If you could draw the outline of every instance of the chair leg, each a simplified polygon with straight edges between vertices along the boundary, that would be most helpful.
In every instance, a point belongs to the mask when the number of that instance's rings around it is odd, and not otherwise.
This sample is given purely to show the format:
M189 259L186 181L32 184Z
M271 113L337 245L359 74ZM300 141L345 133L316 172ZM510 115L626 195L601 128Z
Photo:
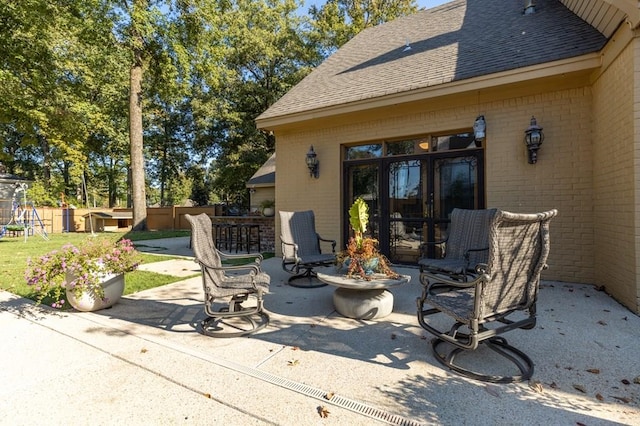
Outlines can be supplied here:
M287 280L290 286L301 288L316 288L326 286L327 284L322 282L317 279L317 275L312 268L305 268L305 272L301 274L294 275ZM304 282L298 282L298 280L303 280L306 279L306 283Z
M504 338L500 337L495 337L481 341L477 350L465 350L450 344L449 350L443 350L441 346L448 343L439 338L432 339L432 349L437 360L442 364L454 371L467 377L477 380L494 383L512 383L524 381L529 379L533 376L534 366L533 361L524 353L516 348L508 344ZM483 346L490 349L516 366L520 374L510 375L505 376L486 374L481 373L455 363L456 357L462 353L470 357L477 355Z
M256 307L243 307L241 303L248 299L248 295L241 295L232 298L229 302L228 306L223 307L217 312L212 310L210 306L205 305L205 310L207 317L199 323L198 331L206 336L227 338L232 337L239 337L249 335L265 328L269 323L270 319L268 313L263 310L263 301L261 297L257 297L256 303Z

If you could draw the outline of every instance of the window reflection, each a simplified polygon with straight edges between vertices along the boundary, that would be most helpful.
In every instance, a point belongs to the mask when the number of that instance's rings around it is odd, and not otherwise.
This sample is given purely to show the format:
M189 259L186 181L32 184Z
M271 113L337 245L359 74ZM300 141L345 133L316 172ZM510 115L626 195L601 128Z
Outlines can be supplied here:
M432 151L441 151L465 149L470 149L479 147L478 142L476 142L473 133L462 133L458 134L441 136L436 136L432 137Z
M361 159L372 158L378 158L382 157L382 152L383 144L371 144L369 145L363 145L351 147L346 148L346 159L349 160Z

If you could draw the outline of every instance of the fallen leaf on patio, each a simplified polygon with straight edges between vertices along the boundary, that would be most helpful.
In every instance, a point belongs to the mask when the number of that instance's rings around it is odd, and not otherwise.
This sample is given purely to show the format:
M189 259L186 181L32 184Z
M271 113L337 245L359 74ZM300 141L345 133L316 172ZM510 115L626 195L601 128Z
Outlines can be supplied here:
M211 399L211 394L207 393L204 393L203 396L207 398Z
M634 378L633 382L636 384L640 384L640 376L638 376Z
M146 353L147 351L147 349L146 348L142 348L141 351L141 353Z
M301 349L299 347L295 346L290 349L295 351Z
M320 416L320 417L325 418L327 418L330 413L328 409L324 406L320 406L317 408Z
M586 389L583 385L577 384L573 384L573 388L583 393L585 393L587 392Z
M330 400L335 396L334 392L330 392L325 395L325 399Z
M289 366L295 366L299 364L299 360L295 359L291 360L289 360L288 363Z
M529 381L529 387L533 390L538 393L543 393L544 389L543 386L540 381Z
M611 397L625 403L628 403L632 401L629 398L625 397L609 396Z
M626 379L622 379L621 382L626 385L630 385L630 381Z
M599 374L600 372L600 370L595 368L590 368L592 369L588 369L585 371L595 374Z
M486 385L485 388L486 391L491 395L495 397L500 397L500 395L496 387L490 385Z
M597 322L599 323L598 324L605 326L608 324L604 321L602 320L601 320Z
M597 399L602 402L603 400L604 402L604 398L599 392L597 395L596 393L596 397L595 395L596 399Z

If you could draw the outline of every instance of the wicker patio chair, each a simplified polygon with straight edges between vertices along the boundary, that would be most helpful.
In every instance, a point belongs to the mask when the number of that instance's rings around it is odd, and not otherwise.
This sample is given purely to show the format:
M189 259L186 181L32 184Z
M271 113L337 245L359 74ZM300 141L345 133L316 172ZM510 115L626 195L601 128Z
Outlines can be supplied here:
M512 346L500 335L513 329L532 329L536 323L536 303L541 271L545 268L549 249L549 222L557 213L556 209L534 214L517 214L498 210L489 226L489 253L487 263L476 267L479 273L475 279L465 282L442 273L425 273L422 296L417 299L419 324L426 330L436 336L431 343L436 359L454 371L474 379L497 383L515 382L529 379L533 375L534 364L526 354ZM443 319L434 316L441 313L454 324L445 332ZM505 358L513 364L504 363ZM480 365L482 372L477 371Z
M421 247L423 255L418 262L420 269L420 280L423 284L427 274L437 273L441 272L465 281L471 276L475 275L474 266L480 263L486 263L488 258L488 235L489 225L493 220L497 212L496 209L477 210L453 209L451 216L451 221L447 238L436 242L424 242ZM432 258L426 257L427 248L431 245L440 246L445 257L439 258Z
M293 212L280 211L282 258L282 267L287 272L294 275L288 279L290 286L311 288L325 286L325 284L316 279L317 275L312 269L316 267L334 265L336 256L335 251L336 241L321 238L316 231L314 212L310 210ZM321 242L331 243L331 253L321 253ZM302 279L306 279L306 283L297 282Z
M270 276L262 271L260 265L263 258L260 253L237 255L227 254L216 249L213 238L211 218L203 213L198 215L184 215L191 225L192 231L191 241L196 261L201 265L204 294L204 307L207 318L201 322L201 332L206 335L214 337L236 337L251 334L267 326L270 317L263 309L263 294L269 290ZM255 261L249 264L229 266L222 266L222 259L244 259L248 257L255 257ZM250 298L255 300L249 301L249 306L242 305Z

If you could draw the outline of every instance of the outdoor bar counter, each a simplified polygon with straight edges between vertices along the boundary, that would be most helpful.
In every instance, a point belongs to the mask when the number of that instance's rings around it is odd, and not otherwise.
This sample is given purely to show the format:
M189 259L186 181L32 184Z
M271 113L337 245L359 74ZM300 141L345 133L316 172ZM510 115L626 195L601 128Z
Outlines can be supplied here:
M275 216L268 217L255 215L255 216L248 215L246 216L210 216L214 228L219 225L256 225L259 230L260 242L260 251L265 252L275 252ZM222 246L217 248L224 249ZM255 245L252 251L255 251ZM251 232L255 232L258 230L254 230ZM234 247L232 251L236 251Z

